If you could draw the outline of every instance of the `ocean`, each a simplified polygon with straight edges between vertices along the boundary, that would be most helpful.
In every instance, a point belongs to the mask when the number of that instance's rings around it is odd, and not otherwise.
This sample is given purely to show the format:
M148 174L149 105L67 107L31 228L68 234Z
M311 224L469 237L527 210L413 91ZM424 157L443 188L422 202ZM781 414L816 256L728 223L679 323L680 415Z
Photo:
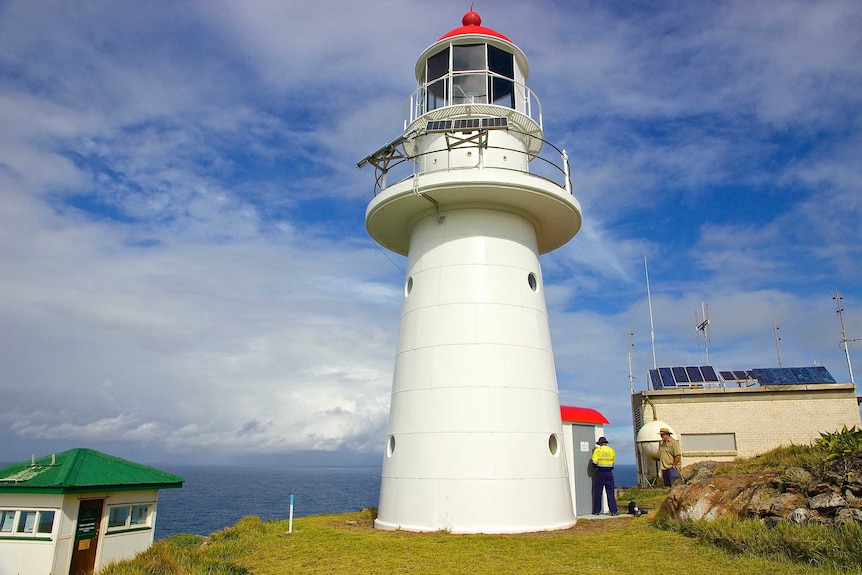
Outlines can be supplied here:
M178 533L188 533L206 536L234 524L243 517L253 515L265 519L285 519L289 518L290 496L294 494L294 517L351 512L378 505L381 466L355 467L313 467L280 469L255 467L200 466L163 467L163 469L187 479L181 489L160 490L155 535L156 541ZM616 465L615 478L617 486L636 486L636 469L634 465Z

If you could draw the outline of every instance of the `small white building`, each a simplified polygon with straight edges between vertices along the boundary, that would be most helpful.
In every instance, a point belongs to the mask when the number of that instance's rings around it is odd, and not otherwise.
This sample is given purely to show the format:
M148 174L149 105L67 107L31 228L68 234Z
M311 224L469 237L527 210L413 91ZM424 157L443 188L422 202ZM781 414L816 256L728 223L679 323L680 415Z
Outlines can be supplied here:
M609 423L605 416L596 410L591 408L572 406L561 406L561 416L563 427L563 437L564 451L567 464L573 511L576 516L584 516L592 514L592 483L593 479L592 458L592 453L598 439L604 435L604 425Z
M153 543L159 489L183 487L182 477L89 449L74 449L0 468L0 575L82 575L91 573L112 562L132 557Z

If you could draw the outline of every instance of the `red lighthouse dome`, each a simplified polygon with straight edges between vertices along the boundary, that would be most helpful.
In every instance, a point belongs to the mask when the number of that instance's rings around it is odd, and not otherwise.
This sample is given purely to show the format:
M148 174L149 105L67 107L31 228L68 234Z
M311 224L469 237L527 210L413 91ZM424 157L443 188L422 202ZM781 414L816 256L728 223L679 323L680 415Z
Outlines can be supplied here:
M476 34L487 35L496 37L511 43L511 40L504 35L494 30L481 25L481 17L477 12L470 10L462 17L462 26L454 29L440 37L441 40L455 36Z

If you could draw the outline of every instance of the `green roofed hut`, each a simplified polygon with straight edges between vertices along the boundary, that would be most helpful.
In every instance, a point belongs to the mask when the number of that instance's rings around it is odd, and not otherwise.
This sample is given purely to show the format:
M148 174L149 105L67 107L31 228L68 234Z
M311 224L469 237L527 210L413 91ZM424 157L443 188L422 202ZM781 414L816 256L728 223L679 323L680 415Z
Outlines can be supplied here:
M159 489L182 488L183 477L89 449L78 448L0 468L0 573L20 575L81 575L98 571L104 565L131 557L149 547L154 539L158 494Z

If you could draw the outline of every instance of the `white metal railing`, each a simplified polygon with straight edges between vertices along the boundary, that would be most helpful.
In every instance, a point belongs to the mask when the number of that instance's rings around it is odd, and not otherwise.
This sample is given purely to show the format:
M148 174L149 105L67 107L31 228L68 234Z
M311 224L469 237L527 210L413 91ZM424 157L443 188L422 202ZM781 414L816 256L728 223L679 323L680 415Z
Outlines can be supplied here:
M572 195L572 188L567 151L558 148L549 142L542 140L541 152L537 155L529 154L522 149L489 145L485 146L479 143L462 144L448 153L470 149L478 150L476 165L466 166L451 166L445 169L451 171L477 169L475 168L509 170L538 177L555 184ZM374 191L375 196L390 186L427 173L439 172L439 169L424 171L420 169L422 156L439 154L441 150L436 149L427 152L413 155L404 154L387 166L385 170L377 169ZM486 164L484 150L497 150L528 157L522 164L529 167L524 169L501 166L495 162L491 165ZM521 135L526 138L537 138L537 136L526 134ZM516 165L520 162L512 162L508 165Z

